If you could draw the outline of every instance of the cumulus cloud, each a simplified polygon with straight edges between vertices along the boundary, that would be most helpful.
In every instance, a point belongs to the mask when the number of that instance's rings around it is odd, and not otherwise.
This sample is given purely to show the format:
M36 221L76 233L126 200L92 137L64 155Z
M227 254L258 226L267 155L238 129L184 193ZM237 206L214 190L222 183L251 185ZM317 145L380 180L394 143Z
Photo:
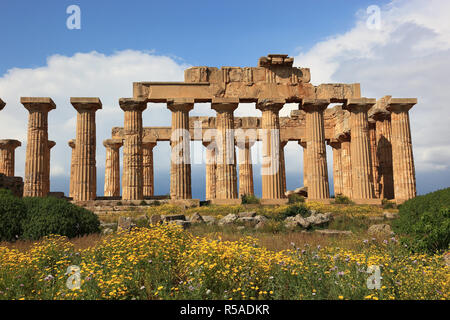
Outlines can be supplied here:
M450 145L449 141L450 131L448 124L450 117L450 110L448 103L450 96L448 75L450 71L450 21L447 16L450 9L450 2L443 0L398 0L381 8L381 24L379 29L368 28L366 11L362 10L356 14L355 26L346 33L335 35L315 45L307 52L300 52L295 58L296 65L311 68L312 80L314 84L333 82L342 82L346 83L361 82L362 96L379 98L385 95L396 97L418 97L419 103L410 112L412 135L419 190L431 190L437 187L421 185L420 177L429 174L445 175L450 178Z

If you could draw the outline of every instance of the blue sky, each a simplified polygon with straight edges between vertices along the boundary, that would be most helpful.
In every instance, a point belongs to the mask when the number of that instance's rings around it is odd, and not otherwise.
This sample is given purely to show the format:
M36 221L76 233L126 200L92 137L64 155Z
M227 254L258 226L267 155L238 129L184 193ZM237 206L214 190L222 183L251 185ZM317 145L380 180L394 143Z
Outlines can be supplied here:
M350 28L354 23L356 12L373 4L373 0L367 1L363 0L275 1L261 0L257 1L231 0L224 1L204 0L182 1L109 1L105 0L69 1L61 0L45 1L1 0L0 5L2 16L0 20L0 37L2 41L2 49L0 55L0 74L13 67L27 68L45 65L47 57L54 54L71 55L77 52L89 52L93 50L107 54L126 49L145 50L153 50L158 54L178 57L192 65L206 65L219 67L223 65L246 66L255 65L255 57L274 52L279 52L295 55L300 49L307 50L317 42L333 34L342 32ZM66 28L66 8L73 3L81 7L81 30L70 30ZM388 1L374 1L381 4Z
M99 195L103 194L105 151L101 141L110 137L112 126L123 126L123 114L118 105L119 97L131 97L132 81L182 81L184 69L190 66L255 66L259 57L272 53L284 53L294 57L296 66L311 68L312 84L340 82L345 83L361 83L363 97L378 98L388 95L396 97L418 97L419 103L410 112L413 145L418 189L420 194L450 186L450 145L449 140L450 62L450 0L403 0L379 1L373 0L263 1L109 1L101 0L69 1L61 0L45 1L1 0L0 5L0 96L8 105L0 112L0 139L19 139L23 145L16 150L16 174L23 177L24 171L28 114L19 102L21 96L50 96L58 107L49 114L49 138L57 142L52 151L51 190L69 192L70 150L66 142L75 137L76 112L68 101L71 96L87 96L100 97L104 108L97 112L97 186ZM167 194L169 190L169 143L160 143L155 150L155 189L157 194ZM290 142L285 149L288 188L292 189L302 185L302 150L298 144ZM170 125L170 111L162 104L150 104L142 117L146 126ZM193 197L204 198L204 165L193 165ZM77 4L81 9L81 30L68 30L66 8ZM366 9L372 5L379 5L381 23L378 29L368 28ZM260 116L260 112L250 105L240 105L235 114L239 116ZM196 105L191 115L216 115L207 105ZM261 195L261 178L256 165L254 175L256 194ZM332 154L327 146L329 174L331 186ZM287 105L280 111L284 117L297 106Z

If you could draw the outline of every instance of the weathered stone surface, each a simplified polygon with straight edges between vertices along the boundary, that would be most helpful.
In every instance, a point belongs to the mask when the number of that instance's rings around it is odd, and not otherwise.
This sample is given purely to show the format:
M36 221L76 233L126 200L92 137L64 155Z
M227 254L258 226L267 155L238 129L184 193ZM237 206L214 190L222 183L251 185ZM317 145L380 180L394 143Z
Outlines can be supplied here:
M322 230L315 230L315 234L316 233L326 236L340 236L344 235L345 236L349 236L353 234L351 231L338 230L324 229Z
M180 220L171 220L167 222L171 223L175 223L175 224L180 226L184 229L186 229L190 227L191 226L191 222L190 221Z
M210 224L208 225L214 224L218 221L217 220L215 217L211 216L202 216L202 217L206 224Z
M383 214L384 218L389 219L394 219L398 218L399 214L395 212L384 212Z
M119 217L118 221L117 230L119 231L128 232L131 230L132 226L132 221L131 217Z
M154 215L150 216L149 220L150 224L155 225L162 222L162 220L161 215L157 214L158 215Z
M186 221L186 219L185 215L181 214L175 214L173 215L161 215L161 218L163 222L173 221L175 220L179 220Z
M228 215L219 220L218 224L221 225L225 225L234 223L238 218L239 218L237 214L228 214Z
M304 186L302 187L297 188L294 190L290 190L286 191L285 195L288 197L288 196L292 194L296 194L300 196L307 197L308 195L308 187Z
M238 215L239 218L248 217L255 217L256 215L256 211L252 211L248 212L239 212Z
M387 237L393 235L393 232L390 225L386 224L377 224L369 227L368 232L368 234L372 236Z
M319 226L323 225L331 221L332 219L332 214L330 213L323 213L325 214L319 213L313 213L315 214L311 214L309 217L305 218L306 221L310 223L310 225Z
M194 213L194 215L193 213L189 220L190 222L195 224L196 223L203 223L205 222L202 216L198 213Z

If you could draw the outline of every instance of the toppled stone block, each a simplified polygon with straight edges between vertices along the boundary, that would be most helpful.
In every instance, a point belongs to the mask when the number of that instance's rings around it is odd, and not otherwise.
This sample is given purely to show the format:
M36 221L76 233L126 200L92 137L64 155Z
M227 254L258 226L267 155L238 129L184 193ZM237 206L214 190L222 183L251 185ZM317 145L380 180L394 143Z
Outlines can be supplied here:
M389 219L395 219L399 217L399 214L395 212L384 212L383 214L384 218Z
M133 225L132 222L131 217L119 217L118 222L117 230L120 231L127 232L131 231Z
M180 226L184 229L186 229L190 227L191 226L191 222L190 221L182 220L170 220L169 223L175 223L175 224Z
M373 236L386 237L391 236L394 234L392 230L390 225L386 224L377 224L369 227L368 232L369 235Z
M238 215L234 214L228 214L228 215L222 218L218 223L220 225L225 225L234 223L238 218Z
M157 214L155 215L153 215L149 217L149 220L150 224L155 225L162 222L161 215Z
M331 236L339 236L343 235L348 236L354 234L350 231L338 230L322 229L324 230L315 230L315 232L322 235Z
M190 218L190 222L195 224L196 223L203 223L205 222L202 216L198 213L194 213Z
M242 212L238 213L238 217L240 218L249 217L254 217L256 216L256 212L254 211L250 211L252 212Z
M161 215L161 218L163 222L166 222L176 220L181 220L186 221L186 219L185 215L181 214L175 214L173 215Z
M202 216L203 219L205 223L209 225L214 224L218 221L217 220L215 217L211 216Z

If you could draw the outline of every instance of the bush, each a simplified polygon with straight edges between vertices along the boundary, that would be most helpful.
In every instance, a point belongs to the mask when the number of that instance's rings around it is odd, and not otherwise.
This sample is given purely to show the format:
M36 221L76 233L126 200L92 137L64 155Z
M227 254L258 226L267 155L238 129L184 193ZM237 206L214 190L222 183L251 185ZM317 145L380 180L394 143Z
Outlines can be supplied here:
M26 219L24 219L22 225L23 230L22 239L37 240L46 235L55 234L71 238L88 234L100 232L100 223L98 217L90 211L84 208L78 207L62 199L58 199L53 197L48 197L44 198L23 198L26 208Z
M254 195L247 195L245 194L241 196L242 204L259 204L260 202L260 200Z
M382 199L382 205L383 209L392 209L396 208L396 204L392 201L390 201L386 199Z
M406 243L412 251L421 252L429 252L433 253L437 251L448 250L450 243L450 188L448 188L411 199L402 204L399 209L399 218L393 222L394 231L402 235L402 242Z
M354 204L348 197L340 194L337 194L335 197L335 199L334 203L337 204Z
M303 203L305 202L305 198L303 196L293 193L295 194L290 194L288 197L288 203L290 204L299 203Z
M25 218L26 214L26 208L21 198L14 196L10 190L0 189L0 241L12 241L22 234L22 222Z
M287 218L288 217L295 216L299 214L304 217L306 217L310 215L310 213L307 207L306 207L302 204L295 204L297 205L292 205L286 208L286 209L276 216L276 220L283 220Z

